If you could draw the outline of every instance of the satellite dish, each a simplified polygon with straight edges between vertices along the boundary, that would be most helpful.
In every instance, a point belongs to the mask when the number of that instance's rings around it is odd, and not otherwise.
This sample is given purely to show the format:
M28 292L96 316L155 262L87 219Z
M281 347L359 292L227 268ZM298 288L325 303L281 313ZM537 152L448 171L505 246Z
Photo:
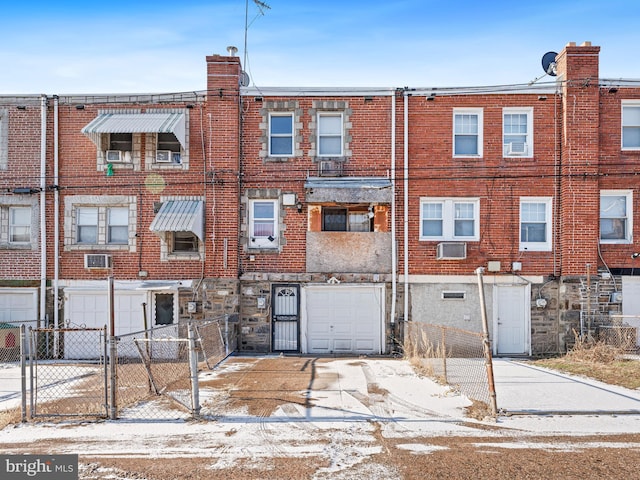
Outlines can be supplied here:
M542 58L542 67L546 74L552 76L556 76L557 72L556 68L557 66L555 59L556 59L557 53L551 51L544 54Z
M242 71L240 75L240 84L242 87L246 87L248 86L250 82L250 78L248 74L244 71Z

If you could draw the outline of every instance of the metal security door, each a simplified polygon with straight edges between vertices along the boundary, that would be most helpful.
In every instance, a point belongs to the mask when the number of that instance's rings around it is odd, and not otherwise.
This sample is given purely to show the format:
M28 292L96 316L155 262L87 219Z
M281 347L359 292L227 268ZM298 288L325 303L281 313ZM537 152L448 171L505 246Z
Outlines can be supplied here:
M275 352L299 352L299 324L300 290L299 285L273 285L272 290L272 350Z

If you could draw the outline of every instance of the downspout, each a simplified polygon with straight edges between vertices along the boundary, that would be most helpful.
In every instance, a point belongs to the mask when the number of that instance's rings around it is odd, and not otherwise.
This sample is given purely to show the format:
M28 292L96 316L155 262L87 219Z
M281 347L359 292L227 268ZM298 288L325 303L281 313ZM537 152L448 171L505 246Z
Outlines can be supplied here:
M54 170L53 175L54 197L54 252L53 256L54 262L54 282L53 287L54 325L56 328L60 326L59 321L59 243L60 239L59 234L59 147L59 99L56 94L54 97L54 128L53 132L54 138Z
M404 165L403 173L404 179L404 217L403 221L404 225L404 251L403 255L404 271L403 275L404 285L404 306L403 314L405 323L408 321L409 307L409 298L408 277L409 273L408 264L408 256L409 252L408 241L409 208L408 203L409 199L408 188L409 184L408 179L408 175L409 171L408 166L408 143L409 139L408 130L408 94L405 89L403 96L404 117L403 121Z
M40 235L41 263L40 300L39 316L41 321L39 327L45 327L44 322L46 318L47 268L46 218L46 157L47 153L46 149L47 111L47 95L41 95L41 144L40 181L40 194L39 198L40 204Z
M391 238L392 268L392 294L390 320L392 331L394 327L396 311L397 289L397 254L396 231L396 202L395 200L396 186L395 182L396 178L396 165L395 161L396 151L396 98L395 91L392 95L391 112L391 177L392 187L391 210Z

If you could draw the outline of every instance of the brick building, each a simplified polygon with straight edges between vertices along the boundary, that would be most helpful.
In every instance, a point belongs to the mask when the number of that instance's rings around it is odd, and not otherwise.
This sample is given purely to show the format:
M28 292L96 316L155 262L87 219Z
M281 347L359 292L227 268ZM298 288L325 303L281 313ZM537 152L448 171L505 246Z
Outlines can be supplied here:
M635 276L634 217L640 147L640 86L636 82L598 78L599 46L569 44L556 56L556 78L530 85L449 89L249 88L237 56L207 56L207 91L181 94L2 98L0 116L0 172L2 212L30 208L30 244L5 240L9 231L26 233L3 213L0 259L10 267L1 276L0 295L10 288L29 288L35 318L92 326L106 324L106 278L114 275L117 332L136 331L145 326L227 315L240 332L238 349L245 352L358 353L388 353L400 344L403 321L438 323L471 330L481 329L477 269L484 267L485 296L494 352L501 355L537 355L564 351L577 332L613 321L611 314L640 315L640 277ZM47 169L31 182L17 182L21 171L32 172Z

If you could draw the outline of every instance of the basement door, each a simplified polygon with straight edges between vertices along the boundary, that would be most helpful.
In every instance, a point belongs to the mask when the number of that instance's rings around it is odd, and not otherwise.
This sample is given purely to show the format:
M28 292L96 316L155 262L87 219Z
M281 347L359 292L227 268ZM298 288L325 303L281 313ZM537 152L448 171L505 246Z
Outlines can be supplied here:
M496 355L531 355L530 336L530 285L494 285L494 346L493 350Z
M304 300L303 333L305 339L302 343L304 349L303 353L322 354L380 354L383 348L384 314L385 309L384 298L384 290L381 286L367 285L339 285L334 286L313 286L305 288Z
M299 352L299 327L300 317L299 313L300 301L300 289L299 285L272 285L272 350L275 352L290 352L295 353Z

